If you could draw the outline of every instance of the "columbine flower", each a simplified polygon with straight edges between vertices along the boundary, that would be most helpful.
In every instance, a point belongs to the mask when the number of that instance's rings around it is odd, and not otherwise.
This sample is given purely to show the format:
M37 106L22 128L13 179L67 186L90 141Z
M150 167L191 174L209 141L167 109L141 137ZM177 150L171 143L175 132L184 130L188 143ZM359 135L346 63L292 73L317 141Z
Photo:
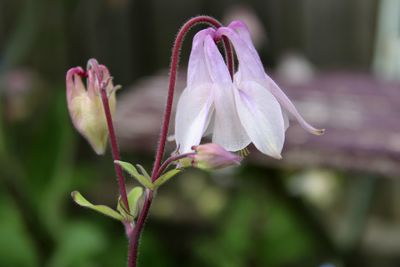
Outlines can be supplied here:
M180 153L190 152L191 146L199 144L203 135L212 132L212 141L229 151L239 151L252 143L263 153L279 159L283 145L285 132L289 125L288 113L297 119L304 129L314 134L320 134L324 131L315 129L302 118L292 103L276 84L265 72L259 56L254 47L247 27L241 21L234 21L227 27L221 27L216 31L210 28L199 32L194 37L191 54L189 60L187 86L179 99L176 116L175 134L177 144ZM226 65L213 39L226 36L233 44L239 63L238 70L232 81Z
M192 160L192 164L193 166L201 169L212 170L223 168L234 165L239 165L242 158L234 154L225 150L224 148L217 144L211 143L195 146L191 147L196 153L195 155L191 156Z
M75 127L88 141L97 154L103 154L106 148L108 135L107 127L100 91L100 85L106 85L106 89L109 100L110 109L112 114L115 112L116 99L115 98L115 88L112 83L108 69L103 65L97 65L97 61L91 59L88 63L88 68L87 73L80 67L71 68L67 73L66 78L67 96L67 100L70 116ZM87 77L87 89L82 81L82 77ZM97 77L101 77L101 82Z

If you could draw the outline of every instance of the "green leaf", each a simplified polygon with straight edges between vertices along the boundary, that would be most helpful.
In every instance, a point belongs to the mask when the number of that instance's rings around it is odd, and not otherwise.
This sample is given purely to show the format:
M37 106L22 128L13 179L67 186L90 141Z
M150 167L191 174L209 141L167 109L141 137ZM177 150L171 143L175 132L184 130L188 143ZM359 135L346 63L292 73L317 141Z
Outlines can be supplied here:
M157 188L179 173L183 170L179 169L173 169L160 176L154 183L154 188Z
M137 170L132 164L127 162L121 161L116 160L115 163L119 165L132 176L141 184L145 187L150 189L153 190L154 188L154 186L150 179L145 176L140 174Z
M83 207L87 207L88 208L96 211L117 220L122 220L123 218L119 213L107 206L103 205L94 205L91 203L81 195L78 191L75 191L71 193L71 195L74 201L79 205Z
M128 194L128 200L130 209L130 213L134 218L137 216L138 210L138 202L141 197L143 193L143 191L142 187L134 187Z
M137 168L140 169L140 170L142 174L143 175L150 180L151 180L151 177L150 176L143 166L139 164L136 164Z

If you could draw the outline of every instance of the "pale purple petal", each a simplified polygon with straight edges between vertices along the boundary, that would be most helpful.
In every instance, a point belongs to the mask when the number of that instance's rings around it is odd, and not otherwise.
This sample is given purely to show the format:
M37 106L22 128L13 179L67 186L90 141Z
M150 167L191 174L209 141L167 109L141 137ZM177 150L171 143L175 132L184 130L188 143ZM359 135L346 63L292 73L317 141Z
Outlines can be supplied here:
M302 128L311 133L316 135L320 135L324 133L325 129L319 129L315 128L305 121L305 120L299 113L294 105L286 95L272 79L266 74L265 75L266 78L264 82L264 86L274 95L282 106L283 109L287 112L291 114L298 121Z
M205 61L204 48L204 43L206 36L214 34L215 30L210 28L199 31L194 37L193 40L191 53L189 59L188 65L187 84L188 88L192 88L196 86L201 83L207 82L211 82L211 78Z
M239 75L244 77L238 78L241 80L256 80L256 81L264 79L265 73L264 68L259 58L258 54L253 51L243 39L239 36L237 32L236 32L230 28L226 27L222 27L217 30L216 34L226 36L232 43L235 49L236 54L238 58L239 64Z
M213 83L225 84L232 83L232 80L229 71L225 62L213 39L211 35L206 35L204 43L204 50L205 60L208 70L210 74L210 77Z
M67 101L71 101L73 97L74 97L85 92L85 87L80 76L80 74L84 73L84 70L80 67L74 67L76 68L72 68L67 72L66 77L67 97Z
M246 44L248 48L252 54L254 58L258 63L258 64L262 66L263 65L256 49L253 43L250 32L246 24L240 20L236 20L231 22L227 27L233 29Z
M227 67L213 39L209 35L205 41L205 51L207 66L208 66L213 83L213 87L215 111L215 120L213 132L213 142L220 145L229 151L237 151L246 147L250 142L250 140L242 126L237 113L233 92L233 84Z
M317 129L308 124L304 119L299 113L293 104L280 88L276 84L268 75L264 73L264 79L260 79L259 76L255 77L247 76L249 74L242 72L246 70L241 66L238 66L240 70L235 81L239 84L243 81L254 78L258 82L262 83L278 100L282 106L283 112L283 116L285 120L285 128L286 130L289 124L287 118L287 114L285 117L285 112L289 113L296 118L301 126L307 131L313 134L320 135L325 131L322 129ZM253 60L257 62L254 66L256 66L257 72L259 75L259 69L262 68L263 69L261 61L257 52L252 42L250 33L247 27L243 22L239 21L233 21L228 27L234 31L241 40L248 47L245 49L243 44L235 46L235 50L236 50L240 47L243 51L247 51L241 53L247 54L247 53L252 55ZM235 45L234 40L238 38L234 34L230 33L230 37L228 36L234 45ZM240 62L239 51L235 51L238 53L239 64L244 64ZM229 32L225 30L224 32L228 33ZM235 41L240 44L241 42ZM249 58L250 56L245 57Z
M281 152L284 141L284 121L281 108L274 96L257 82L249 81L245 82L242 82L241 87L235 90L235 99L240 120L249 137L256 147L259 150L263 153L278 159L281 159Z

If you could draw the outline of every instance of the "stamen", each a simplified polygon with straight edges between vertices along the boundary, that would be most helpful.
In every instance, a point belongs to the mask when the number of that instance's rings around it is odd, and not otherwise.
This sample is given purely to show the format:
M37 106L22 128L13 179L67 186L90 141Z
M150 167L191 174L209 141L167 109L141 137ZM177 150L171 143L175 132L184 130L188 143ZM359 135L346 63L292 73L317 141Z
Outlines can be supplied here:
M243 149L239 151L239 155L243 158L247 157L250 153L250 152L246 146L244 149L243 147Z

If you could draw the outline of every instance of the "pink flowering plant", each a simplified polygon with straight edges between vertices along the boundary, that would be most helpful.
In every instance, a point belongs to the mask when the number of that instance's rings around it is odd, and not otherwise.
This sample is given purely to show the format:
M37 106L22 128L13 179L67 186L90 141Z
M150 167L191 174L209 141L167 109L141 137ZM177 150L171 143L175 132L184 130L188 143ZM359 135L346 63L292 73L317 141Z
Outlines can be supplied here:
M79 205L96 211L121 222L124 227L129 242L128 267L136 267L139 240L156 191L167 181L189 167L212 170L240 164L248 146L252 143L262 153L280 160L286 131L289 126L289 117L296 119L305 130L318 136L324 132L308 124L299 113L293 104L278 86L265 72L259 56L252 42L250 32L242 21L234 21L226 27L212 17L198 16L187 21L179 31L173 47L170 69L169 90L159 142L152 171L148 173L142 166L121 161L113 121L116 103L115 93L117 89L107 68L93 59L89 59L86 71L80 67L71 68L66 74L67 100L69 112L74 126L90 144L97 154L104 154L109 139L120 193L116 209L101 205L92 204L77 191L72 193L73 200ZM176 151L164 161L164 155L174 96L174 92L181 47L185 36L190 29L197 24L206 24L207 28L199 31L194 37L188 65L187 85L179 99L176 112L175 129ZM123 170L136 179L140 185L127 192ZM201 144L202 136L211 135L212 143ZM238 61L237 71L234 66L234 51ZM218 49L217 43L222 43L223 53ZM82 82L86 77L86 85Z

